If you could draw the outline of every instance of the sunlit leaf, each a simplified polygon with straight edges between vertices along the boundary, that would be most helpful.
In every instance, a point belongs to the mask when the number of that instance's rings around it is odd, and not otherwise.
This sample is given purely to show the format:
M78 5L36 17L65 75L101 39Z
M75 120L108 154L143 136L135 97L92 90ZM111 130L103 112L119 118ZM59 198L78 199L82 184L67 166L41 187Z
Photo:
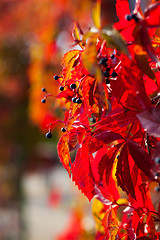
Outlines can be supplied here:
M78 50L72 50L68 52L64 55L64 56L62 60L62 64L64 67L62 72L63 76L63 82L61 83L65 84L65 83L71 76L71 71L73 66L76 59L79 55L80 51Z
M102 203L97 199L95 198L93 201L92 207L92 211L93 217L95 221L97 230L104 234L105 232L104 226L102 225L102 221L105 215L105 211L103 203Z
M78 43L81 48L85 48L84 47L81 41L79 32L76 22L74 22L74 26L72 32L73 37L76 43Z
M138 64L140 68L143 72L144 73L150 78L156 82L156 78L154 73L151 69L151 68L148 63L147 54L145 50L144 50L142 46L138 45L135 45L134 49L135 53L135 58L138 63Z
M71 177L71 173L70 166L71 160L69 152L69 148L68 144L69 138L69 134L67 133L68 134L64 134L60 139L57 146L58 154L59 157L61 162L62 162L63 166L65 167Z

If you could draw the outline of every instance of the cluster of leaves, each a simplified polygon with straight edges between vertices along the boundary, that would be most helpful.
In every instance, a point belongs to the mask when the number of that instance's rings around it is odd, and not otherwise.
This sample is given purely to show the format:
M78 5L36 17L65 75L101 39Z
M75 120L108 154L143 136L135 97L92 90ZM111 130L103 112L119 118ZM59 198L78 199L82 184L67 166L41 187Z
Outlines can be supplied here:
M142 12L140 5L140 1L136 1L134 11L130 12L128 0L117 0L115 6L119 20L118 22L106 25L101 24L101 1L97 0L92 12L94 27L84 33L78 23L74 23L73 36L75 44L80 47L65 54L62 60L63 69L60 77L55 77L61 86L57 98L65 98L66 110L64 120L63 134L58 143L58 152L60 160L77 186L86 196L90 200L95 196L102 204L101 208L95 207L94 214L98 220L97 229L97 239L158 239L159 235L156 230L160 221L160 212L156 212L151 199L149 186L150 182L157 182L157 188L160 182L159 174L160 152L159 140L160 134L160 110L159 105L160 99L159 88L160 76L160 40L157 28L160 26L160 1L155 1ZM125 207L122 218L118 217L118 212L121 207ZM76 158L72 161L69 153L76 150ZM124 203L121 199L122 192L126 193L127 199Z

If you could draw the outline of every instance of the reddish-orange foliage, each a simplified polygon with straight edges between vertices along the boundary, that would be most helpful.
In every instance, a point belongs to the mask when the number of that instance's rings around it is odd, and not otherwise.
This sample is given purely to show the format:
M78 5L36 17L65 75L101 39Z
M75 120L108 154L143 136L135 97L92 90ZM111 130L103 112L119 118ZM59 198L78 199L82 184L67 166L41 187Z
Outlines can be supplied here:
M101 25L100 10L101 1L98 0L92 11L94 27L84 33L78 24L74 23L73 36L76 45L80 45L78 50L72 50L66 53L62 61L63 69L58 81L61 85L60 92L57 97L65 99L66 109L63 131L67 131L58 144L58 153L62 163L72 177L72 179L78 187L90 200L94 197L101 201L105 214L101 220L101 226L97 230L96 239L159 239L159 233L155 231L159 228L160 216L151 198L149 186L151 182L160 183L160 165L159 144L160 130L159 126L160 78L159 72L160 68L160 43L157 29L160 25L159 0L143 11L140 6L140 0L136 1L135 9L130 13L129 5L127 0L117 0L115 7L119 21L113 25ZM72 150L77 150L75 159L71 162L69 154ZM126 202L120 198L125 193L127 197ZM118 211L123 208L120 218ZM102 20L107 24L107 19ZM156 189L159 191L160 186Z

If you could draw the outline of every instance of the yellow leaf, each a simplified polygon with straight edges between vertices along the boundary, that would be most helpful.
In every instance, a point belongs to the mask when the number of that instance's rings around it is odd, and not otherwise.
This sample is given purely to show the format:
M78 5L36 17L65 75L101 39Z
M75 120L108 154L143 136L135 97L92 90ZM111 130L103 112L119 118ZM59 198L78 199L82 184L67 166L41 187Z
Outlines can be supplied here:
M99 200L95 198L92 205L92 211L93 217L95 221L97 230L103 234L105 233L105 230L102 224L102 221L105 215L105 210L103 205Z
M93 22L96 28L100 29L101 25L101 0L97 0L96 4L93 6L92 13Z
M80 38L79 32L78 29L77 25L74 21L74 25L72 33L74 40L78 43L81 48L85 48L84 47Z

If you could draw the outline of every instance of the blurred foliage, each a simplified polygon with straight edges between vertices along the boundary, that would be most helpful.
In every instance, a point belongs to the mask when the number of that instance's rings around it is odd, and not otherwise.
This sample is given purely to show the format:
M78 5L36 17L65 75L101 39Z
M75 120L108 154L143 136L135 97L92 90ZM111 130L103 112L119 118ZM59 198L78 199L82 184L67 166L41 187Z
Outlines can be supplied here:
M58 109L60 102L55 105L53 96L47 99L48 104L42 104L41 100L46 94L40 91L45 84L48 88L48 93L52 89L51 95L56 95L59 86L53 78L53 73L57 74L61 71L60 64L60 60L68 44L72 44L71 36L67 32L73 28L73 20L81 19L81 25L84 29L89 24L90 18L89 14L92 1L89 0L85 1L61 0L57 1L53 0L46 0L42 1L36 0L23 0L25 1L15 0L11 1L5 0L1 0L0 5L0 95L0 183L0 205L13 204L19 200L20 195L20 180L24 172L30 170L34 170L40 167L41 165L46 167L53 166L55 161L54 156L50 157L42 157L36 149L39 142L46 141L44 137L44 133L48 123L54 121L55 117L61 115ZM52 141L57 140L57 134L56 130Z

